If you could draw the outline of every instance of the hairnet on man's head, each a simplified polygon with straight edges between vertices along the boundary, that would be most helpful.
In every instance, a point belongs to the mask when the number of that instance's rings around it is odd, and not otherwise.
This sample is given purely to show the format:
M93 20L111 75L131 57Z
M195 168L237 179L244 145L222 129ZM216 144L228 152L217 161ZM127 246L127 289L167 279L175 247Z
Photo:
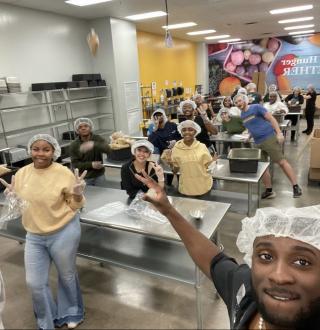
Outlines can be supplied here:
M247 95L247 89L242 87L238 89L237 94L238 96L238 94L242 94Z
M157 109L152 113L151 119L154 123L155 121L155 114L160 113L162 114L164 119L164 123L165 123L169 120L168 119L164 110L165 109L159 108Z
M242 220L242 229L239 234L236 243L240 251L245 254L244 261L251 267L252 263L253 247L255 239L259 237L270 236L291 238L308 244L320 250L320 206L314 206L299 208L289 208L283 210L271 207L269 208L258 209L255 216L250 218L248 217Z
M269 93L270 92L275 91L277 91L277 86L274 84L270 84L268 88Z
M31 148L33 144L37 141L42 140L48 142L53 148L54 149L53 160L55 160L59 158L61 154L61 149L59 145L59 144L55 138L47 134L38 134L34 136L29 140L27 148L29 154L31 155Z
M187 104L191 105L194 110L198 107L197 106L195 102L191 100L187 99L189 100L187 100L180 102L179 106L182 112L183 110L183 106Z
M79 118L75 120L74 124L74 128L77 133L78 131L78 129L81 124L86 124L90 126L91 130L95 129L94 128L94 126L92 120L88 118Z
M201 94L197 94L193 96L193 100L197 100L195 99L200 98L202 102L204 99L204 98Z
M149 150L150 153L152 154L154 151L154 147L152 143L147 140L139 140L135 142L134 142L131 147L131 152L133 156L135 154L135 150L139 147L144 147Z
M178 124L177 129L181 136L182 136L182 129L185 128L193 128L196 132L195 136L197 136L201 131L201 127L195 122L191 120L185 120Z
M247 95L243 94L239 93L241 94L238 93L238 94L234 96L233 100L234 104L236 104L236 100L239 98L240 98L247 104L249 104L249 99Z
M249 91L254 89L258 89L257 88L256 84L251 82L252 83L248 83L246 87L247 90Z

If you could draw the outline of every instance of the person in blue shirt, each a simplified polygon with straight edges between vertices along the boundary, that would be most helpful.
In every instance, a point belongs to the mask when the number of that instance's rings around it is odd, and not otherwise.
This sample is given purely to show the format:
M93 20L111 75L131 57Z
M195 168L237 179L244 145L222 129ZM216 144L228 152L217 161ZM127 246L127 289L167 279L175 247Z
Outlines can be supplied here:
M287 176L293 186L293 197L299 197L302 195L302 191L297 183L297 179L293 169L289 163L285 158L281 149L281 144L284 143L284 138L276 119L262 106L258 104L253 104L249 106L248 96L239 94L234 99L234 103L241 111L241 119L243 120L243 124L248 130L258 148L262 149L262 159L266 160L268 155L272 161L278 164ZM267 170L262 177L266 190L262 195L262 199L275 197L275 194L272 190L272 184L269 170Z
M175 142L181 139L181 137L177 129L177 125L175 123L168 121L167 117L163 109L159 108L154 111L152 115L151 119L153 123L153 130L149 136L148 139L154 146L157 150L160 156L164 150L173 148Z

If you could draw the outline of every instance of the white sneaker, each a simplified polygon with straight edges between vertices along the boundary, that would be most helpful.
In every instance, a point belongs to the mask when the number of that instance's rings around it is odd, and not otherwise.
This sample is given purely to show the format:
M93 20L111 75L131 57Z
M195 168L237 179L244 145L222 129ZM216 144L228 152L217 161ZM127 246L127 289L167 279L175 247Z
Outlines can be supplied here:
M67 323L67 328L70 329L74 329L83 322L82 320L78 322L71 322Z

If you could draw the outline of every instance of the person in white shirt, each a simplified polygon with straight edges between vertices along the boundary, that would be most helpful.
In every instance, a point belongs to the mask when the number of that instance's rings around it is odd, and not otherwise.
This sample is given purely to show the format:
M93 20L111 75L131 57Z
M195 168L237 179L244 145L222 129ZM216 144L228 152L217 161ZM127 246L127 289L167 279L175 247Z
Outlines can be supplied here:
M222 122L221 113L226 111L227 110L228 115L231 117L240 117L241 115L241 109L240 111L237 107L233 106L233 102L230 96L227 96L223 99L222 104L222 108L220 109L218 114L216 118L216 121L221 123Z
M286 114L289 112L287 107L284 103L280 101L278 97L278 93L275 91L269 93L269 102L264 103L264 108L266 108L269 113L274 114Z

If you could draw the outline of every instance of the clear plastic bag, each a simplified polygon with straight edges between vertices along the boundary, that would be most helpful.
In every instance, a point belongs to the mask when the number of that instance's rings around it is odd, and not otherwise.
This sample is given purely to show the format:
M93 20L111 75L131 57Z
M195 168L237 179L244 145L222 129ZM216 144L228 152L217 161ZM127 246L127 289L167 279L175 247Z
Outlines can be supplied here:
M16 195L15 193L11 192L9 192L6 196L5 204L3 206L0 215L0 229L6 228L5 227L8 221L14 220L20 217L25 209L26 209L28 204L27 201L23 200Z
M139 191L134 199L126 210L126 212L128 215L137 219L141 219L145 220L150 221L157 224L166 224L168 221L166 217L164 216L158 211L153 208L152 204L142 199L142 198L144 194L142 191Z

